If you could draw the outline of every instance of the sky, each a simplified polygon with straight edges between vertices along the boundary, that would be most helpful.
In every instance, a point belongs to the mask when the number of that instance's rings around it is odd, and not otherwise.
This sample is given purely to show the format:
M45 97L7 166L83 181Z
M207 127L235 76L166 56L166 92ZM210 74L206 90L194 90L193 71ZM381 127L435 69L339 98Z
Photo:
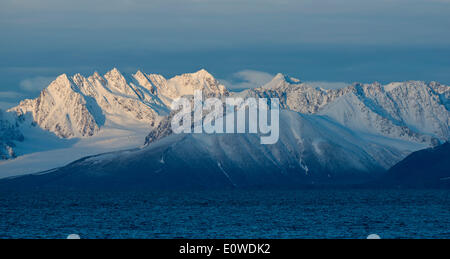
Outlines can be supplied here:
M204 68L234 89L253 87L279 72L328 87L337 87L353 82L387 82L409 80L437 81L450 85L450 0L228 0L79 0L75 1L57 0L0 0L0 108L11 105L21 99L37 96L39 91L58 75L80 73L87 76L96 71L104 73L115 66L125 73L134 73L138 68L148 73L160 73L167 77Z

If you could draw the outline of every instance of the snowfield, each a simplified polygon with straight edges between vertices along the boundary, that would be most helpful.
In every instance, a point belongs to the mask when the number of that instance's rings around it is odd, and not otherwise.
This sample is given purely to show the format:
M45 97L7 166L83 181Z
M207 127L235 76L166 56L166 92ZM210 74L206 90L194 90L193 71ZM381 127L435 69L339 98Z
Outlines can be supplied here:
M124 128L118 128L113 125L109 127L106 125L95 136L87 138L71 139L60 139L42 130L40 134L36 134L35 129L31 129L33 138L29 140L27 139L16 146L16 153L25 154L13 159L0 161L0 178L40 172L63 166L73 161L81 158L87 156L114 151L136 148L143 145L146 136L150 128L145 125L130 125L130 129Z

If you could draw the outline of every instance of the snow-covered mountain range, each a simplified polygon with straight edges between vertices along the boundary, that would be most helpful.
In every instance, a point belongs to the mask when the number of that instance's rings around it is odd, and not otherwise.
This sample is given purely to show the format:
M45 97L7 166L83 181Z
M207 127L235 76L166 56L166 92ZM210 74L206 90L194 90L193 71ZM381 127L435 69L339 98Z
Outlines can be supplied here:
M245 96L270 97L279 97L282 107L286 109L308 114L316 114L325 115L335 120L345 126L356 131L374 134L416 142L429 143L435 145L441 140L448 140L450 136L450 114L448 104L450 91L450 87L434 82L428 84L418 81L413 81L387 84L383 86L378 83L368 84L361 84L357 83L342 89L332 89L328 90L315 88L296 79L288 78L279 73L273 80L263 87L249 90L241 94Z
M388 166L404 157L403 149L420 148L420 146L399 142L399 147L377 143L357 134L324 116L308 115L282 109L280 116L280 140L275 145L261 145L259 136L254 134L169 134L138 149L108 153L84 158L63 167L39 175L13 179L10 183L19 189L45 188L60 189L132 190L141 189L196 189L290 187L318 184L346 184L361 183L379 176Z
M19 105L1 113L1 159L11 158L28 152L14 152L15 140L20 145L22 138L8 136L21 135L20 130L31 125L52 133L61 139L82 138L87 138L98 134L102 128L132 128L139 125L149 130L168 114L171 100L182 95L192 94L195 89L203 89L205 94L224 95L228 93L224 86L219 83L211 74L204 70L189 74L184 74L167 80L163 76L154 74L145 74L140 71L125 78L118 69L113 69L102 76L96 73L86 78L79 74L70 77L65 74L58 76L48 87L44 89L36 99L25 99ZM32 140L34 133L25 136L25 141ZM40 151L38 148L29 152Z
M114 68L103 76L96 73L86 78L79 74L73 76L61 75L46 88L36 99L23 101L17 106L0 114L0 152L2 159L20 157L0 163L0 171L9 170L9 174L2 176L40 171L61 165L70 161L62 159L59 163L50 163L43 167L34 167L32 161L39 160L40 145L35 144L31 149L21 148L38 136L54 135L54 143L76 141L80 142L64 146L64 151L69 153L77 147L77 155L69 156L72 161L84 156L127 148L144 144L143 138L147 135L145 145L135 151L119 152L96 156L71 165L72 170L80 171L87 169L95 175L108 168L114 175L133 167L140 178L144 172L175 174L174 170L184 168L193 174L191 179L199 179L196 170L208 170L215 180L224 178L230 184L243 186L268 183L279 177L289 182L310 182L343 181L350 177L365 176L386 170L412 152L450 140L450 87L434 82L428 83L417 81L391 83L386 85L357 83L341 89L323 89L314 87L297 79L278 74L269 82L261 87L238 92L230 92L208 72L204 70L167 79L160 75L138 72L127 77ZM250 134L212 135L203 134L171 136L169 119L170 103L177 97L193 94L194 90L202 90L206 96L267 97L279 97L282 109L280 120L280 141L274 146L259 145L258 136ZM120 139L129 134L143 139L121 145L119 140L111 143L113 138ZM93 149L91 153L82 151L88 142L104 144L102 149ZM14 167L25 162L16 162L23 156L28 167L14 172ZM46 156L50 156L59 148L49 149ZM155 176L163 182L169 180L164 177ZM264 179L258 177L257 172L266 175ZM133 135L133 129L138 129L139 134ZM25 159L33 153L33 159Z
M153 126L169 111L170 104L173 99L184 95L193 94L194 90L201 89L207 94L221 95L227 93L226 89L205 70L201 70L196 73L182 75L166 80L162 75L145 74L140 71L126 79L116 68L106 73L103 77L96 73L87 78L79 74L69 77L65 74L61 75L42 91L39 97L35 99L22 101L19 105L9 110L20 116L30 115L33 122L43 129L50 131L63 138L78 137L87 137L95 135L104 124L106 120L119 124L123 124L130 119Z

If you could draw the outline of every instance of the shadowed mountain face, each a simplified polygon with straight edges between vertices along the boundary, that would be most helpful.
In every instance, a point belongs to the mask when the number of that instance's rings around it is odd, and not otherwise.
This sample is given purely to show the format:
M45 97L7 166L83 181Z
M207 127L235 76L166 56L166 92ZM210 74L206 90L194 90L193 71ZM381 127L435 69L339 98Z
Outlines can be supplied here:
M446 141L446 143L436 147L422 150L413 153L397 164L390 169L381 180L377 182L377 186L408 188L450 188L450 143Z
M14 123L12 123L9 114L5 113L4 111L0 110L0 160L14 158L16 155L13 148L15 147L15 141L20 142L24 140L24 136L22 134L18 129L18 126Z
M283 187L291 187L350 184L371 180L385 170L380 164L397 160L404 155L400 150L379 145L345 128L323 116L311 115L304 115L294 112L282 111L280 115L280 140L274 145L261 145L259 134L176 134L168 136L139 149L106 154L86 158L44 174L26 176L0 181L0 189L97 189L110 189L114 190L129 189L165 190L170 189L201 189Z

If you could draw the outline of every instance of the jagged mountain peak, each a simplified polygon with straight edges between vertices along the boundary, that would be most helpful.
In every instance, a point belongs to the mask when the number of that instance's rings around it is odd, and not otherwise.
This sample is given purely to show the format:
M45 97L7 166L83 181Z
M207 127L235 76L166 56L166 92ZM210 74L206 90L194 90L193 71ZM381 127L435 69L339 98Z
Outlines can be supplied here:
M85 77L79 73L77 73L71 77L71 80L77 85L78 85L77 82L87 82L88 80L89 79Z
M132 74L132 78L141 86L147 90L152 94L156 94L157 90L157 87L154 85L158 83L156 82L151 82L153 81L152 78L154 77L149 77L151 76L147 75L140 70L139 70L134 74Z
M327 116L350 128L367 133L432 145L450 139L450 92L449 87L426 83L422 81L410 81L394 83L383 85L377 82L369 84L355 83L345 88L324 90L313 87L308 87L307 83L294 85L287 82L284 75L278 74L273 80L261 88L247 90L244 95L268 98L273 97L279 98L281 107L303 113L319 113Z
M49 86L50 86L56 83L57 84L58 84L62 85L67 84L65 85L70 84L70 80L66 73L62 73L64 74L59 75L55 80L51 82Z
M216 80L213 75L206 70L205 69L201 69L197 71L192 73L186 73L179 75L176 76L168 80L183 80L190 79L204 81L202 80L216 81Z
M115 67L113 67L110 71L106 72L105 76L122 76L122 73Z
M285 87L291 85L296 85L301 84L301 81L300 80L296 78L290 77L281 73L277 73L269 83L265 84L262 88L267 89L273 89Z
M114 68L112 69L106 73L105 72L104 78L109 82L107 83L115 85L118 84L124 85L127 83L125 77L117 68Z
M143 73L139 68L134 75L133 73L133 76L142 77L146 77L145 73Z
M192 73L188 73L187 75L196 76L202 78L214 78L211 73L210 73L205 69L201 68L203 69L201 69L196 72Z
M159 120L159 112L164 112L159 100L147 92L141 84L136 85L132 82L128 83L118 69L114 68L102 77L96 72L87 79L78 73L70 77L65 74L60 75L41 92L40 96L35 99L24 101L10 110L19 115L31 114L32 123L63 138L80 137L87 137L96 134L107 121L119 125L126 123L144 123L150 126Z
M66 80L67 80L68 82L69 78L66 73L64 73L56 77L55 81Z
M91 77L95 79L103 79L103 78L96 70L90 77L91 79Z
M83 80L83 82L86 78L82 75L79 73L77 73L73 75L72 78L74 80Z
M392 82L383 86L383 89L388 92L393 90L397 88L398 87L399 87L404 83L400 82Z
M36 99L22 101L19 105L9 110L24 118L29 122L27 118L32 118L31 125L37 124L43 129L47 130L54 133L58 136L64 138L91 136L98 132L99 128L96 122L96 118L92 114L84 96L80 91L80 88L69 79L66 74L58 76L47 88L46 87ZM28 114L32 117L24 116Z
M441 94L445 92L449 92L450 90L450 86L448 85L444 85L440 83L435 81L432 81L427 85L439 93Z
M194 90L201 89L207 94L218 95L226 93L226 89L208 72L203 69L196 72L175 77L169 80L160 75L154 74L146 74L140 70L129 76L122 74L116 67L101 76L97 71L87 78L78 73L72 76L61 74L41 92L38 98L23 101L17 106L9 110L19 115L31 114L23 117L32 119L31 123L51 132L62 138L85 137L95 135L107 121L116 125L121 125L128 122L155 125L168 111L172 100L180 96L193 94Z
M372 91L374 90L379 91L383 91L388 93L391 92L399 92L397 91L406 92L429 90L433 90L435 88L442 88L440 84L436 82L427 83L423 81L413 80L406 81L392 82L383 85L383 84L377 82L367 84L359 83L353 83L351 87L357 91Z
M106 73L105 72L104 78L105 78L109 81L115 81L119 80L121 81L125 81L125 79L123 75L117 68L114 68L112 69Z
M106 87L113 92L129 96L135 96L135 91L128 84L126 79L122 73L116 68L113 68L113 69L107 72L104 76L105 80L106 79L107 83Z
M97 85L96 84L95 82L99 82L100 85L106 85L106 81L105 78L103 78L96 70L92 75L87 78L89 82L93 83L93 85Z
M41 95L47 93L51 93L56 94L60 96L66 95L68 91L76 91L76 87L72 84L71 80L65 73L60 75L57 78L49 84L49 86L44 89L41 93Z
M220 96L229 94L226 87L220 83L217 79L208 72L203 69L193 73L188 73L176 76L168 80L166 86L161 88L161 94L165 96L168 100L172 100L179 97L186 95L192 95L195 90L202 90L204 95L209 95Z

